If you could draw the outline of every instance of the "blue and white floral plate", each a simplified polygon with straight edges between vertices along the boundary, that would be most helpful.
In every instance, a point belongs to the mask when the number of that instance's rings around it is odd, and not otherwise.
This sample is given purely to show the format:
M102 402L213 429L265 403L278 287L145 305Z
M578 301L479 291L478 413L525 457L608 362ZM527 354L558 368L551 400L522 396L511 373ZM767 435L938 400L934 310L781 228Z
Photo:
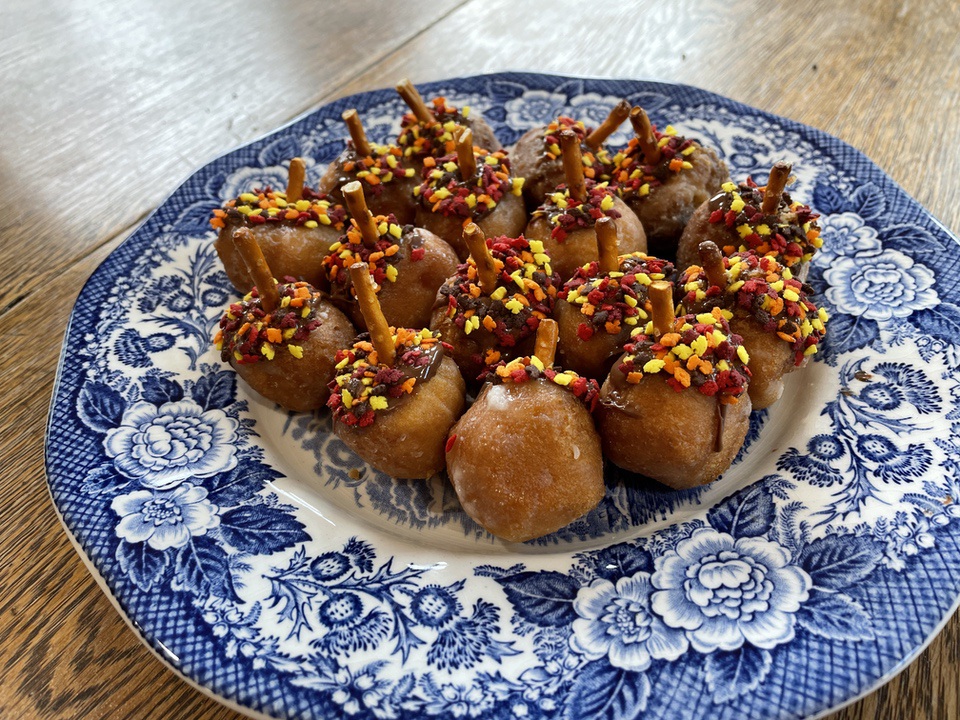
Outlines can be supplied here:
M50 491L67 529L141 638L184 677L236 707L273 717L666 718L802 718L825 712L877 686L914 657L948 617L960 597L960 307L957 241L864 156L830 135L696 89L648 82L573 79L530 74L500 74L431 83L421 89L483 111L505 144L561 112L597 122L621 96L721 151L736 178L762 174L778 159L792 160L798 180L792 192L822 214L825 242L809 277L832 314L827 341L809 368L789 376L784 398L766 413L756 413L747 446L725 478L699 491L671 492L610 469L606 498L589 516L539 542L511 546L490 538L464 515L446 482L398 482L368 469L330 433L328 415L288 415L253 395L218 359L209 342L219 314L233 294L213 249L208 217L225 200L256 186L283 186L289 157L313 158L307 174L312 182L343 145L342 110L356 106L373 140L393 136L403 106L392 89L338 100L198 171L102 264L81 292L67 333L49 421L46 455Z

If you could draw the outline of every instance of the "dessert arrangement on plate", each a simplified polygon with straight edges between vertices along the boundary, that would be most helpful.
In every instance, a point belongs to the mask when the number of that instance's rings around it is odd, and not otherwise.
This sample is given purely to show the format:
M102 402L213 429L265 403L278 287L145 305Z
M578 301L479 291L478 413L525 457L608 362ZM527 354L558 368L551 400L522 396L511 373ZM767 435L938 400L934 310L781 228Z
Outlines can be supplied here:
M884 682L922 648L960 598L960 291L955 238L862 154L826 133L693 87L650 82L499 73L424 85L425 103L410 84L341 98L197 170L93 273L73 309L51 409L46 452L50 494L65 526L124 617L164 661L197 685L247 712L273 717L679 718L814 717Z
M397 479L426 478L445 470L466 513L489 532L508 541L527 541L556 531L594 508L604 496L603 460L681 490L712 482L730 466L747 436L751 410L767 408L782 396L784 374L803 367L823 339L828 316L804 281L810 260L822 245L816 213L786 193L792 167L776 162L762 187L750 177L734 184L717 152L667 126L659 132L642 108L620 101L596 129L566 115L524 134L510 153L478 112L452 106L441 96L427 103L407 80L396 89L409 106L395 144L371 145L355 108L342 113L351 139L323 174L318 190L304 186L304 160L292 157L286 189L251 188L213 212L217 251L242 301L230 304L220 322L215 346L252 389L290 411L330 408L335 434L365 462ZM604 144L628 117L635 133L624 148ZM647 255L649 242L663 257Z

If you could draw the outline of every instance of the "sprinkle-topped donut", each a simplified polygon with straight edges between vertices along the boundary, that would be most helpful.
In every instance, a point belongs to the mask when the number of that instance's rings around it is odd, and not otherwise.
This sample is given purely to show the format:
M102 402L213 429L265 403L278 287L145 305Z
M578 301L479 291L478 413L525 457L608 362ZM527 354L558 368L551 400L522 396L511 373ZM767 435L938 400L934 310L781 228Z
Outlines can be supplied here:
M655 337L652 320L644 329L638 329L625 347L626 354L617 367L628 384L637 384L647 375L661 375L677 393L692 387L701 394L712 397L716 396L724 403L735 403L746 390L749 377L747 366L749 358L740 336L731 332L728 321L733 314L715 307L712 312L676 317L671 331Z
M347 149L340 167L343 172L350 175L363 183L367 196L376 197L384 191L384 185L403 178L412 178L416 176L416 169L403 166L403 150L397 145L371 145L371 155L362 156L356 151L352 141L347 141Z
M599 398L600 387L596 380L582 377L575 372L554 366L546 366L537 356L524 356L507 362L503 361L487 369L481 379L497 384L519 384L544 378L570 392L586 406L589 411L593 411Z
M764 198L764 190L749 177L746 182L737 185L732 182L724 183L721 192L709 200L709 223L716 225L723 225L730 229L731 240L720 247L725 255L751 250L757 254L774 256L787 267L792 267L801 262L807 262L822 245L819 227L815 221L819 216L808 206L792 200L788 193L782 193L776 214L765 214L761 209Z
M608 151L602 147L595 151L583 147L584 140L590 132L592 128L587 128L583 122L575 120L567 116L561 116L544 127L543 137L544 153L551 160L559 159L562 154L560 138L560 133L566 129L575 133L581 145L581 156L585 177L598 182L610 180L613 161Z
M359 262L367 264L377 292L385 282L396 282L399 274L397 265L402 257L400 244L405 235L413 228L409 225L401 227L393 214L386 216L375 216L373 220L377 227L378 239L375 245L369 248L365 245L356 221L352 219L344 236L330 247L330 253L324 260L324 268L331 285L331 294L341 299L348 299L355 295L352 291L348 270L351 265ZM423 259L426 250L422 246L411 249L410 261L417 262Z
M421 161L429 157L437 158L454 152L455 143L453 134L457 127L466 125L470 114L470 109L467 105L459 109L449 104L443 96L432 99L432 110L437 122L429 123L420 122L412 112L405 113L401 120L401 131L396 142L406 159Z
M824 308L819 308L808 298L813 289L796 279L789 267L785 267L770 256L759 257L749 252L740 252L723 259L728 284L724 288L710 283L704 270L699 266L691 266L681 277L677 285L682 293L680 303L689 312L702 312L721 307L751 317L766 331L775 335L790 345L795 354L795 364L799 367L804 358L817 353L817 346L824 336L828 313Z
M581 340L587 341L598 331L617 336L625 327L636 326L641 322L645 325L649 317L645 306L647 295L646 288L654 281L663 280L673 275L674 267L672 263L638 252L618 257L619 270L601 274L597 260L578 269L574 276L564 284L557 297L577 307L583 319L577 329L577 334Z
M482 292L476 263L472 257L460 265L456 275L439 289L438 301L447 306L446 314L468 335L481 329L495 335L500 345L510 347L536 332L540 320L552 314L557 292L558 281L551 269L549 257L545 253L541 242L503 236L485 239L497 269L497 285L487 298Z
M660 153L660 160L655 164L649 164L645 162L640 140L636 137L631 138L625 148L613 156L612 180L616 185L620 197L624 199L635 197L641 199L647 197L658 188L685 170L692 169L691 157L700 149L700 145L694 140L680 136L672 126L668 125L661 133L653 126L652 131Z
M250 227L267 224L281 224L314 228L322 225L342 229L347 217L346 209L342 205L334 203L329 196L315 192L306 186L302 190L303 198L295 202L287 202L286 193L268 188L243 193L237 198L227 201L222 209L214 210L210 223L213 228L218 229L225 227L227 219L233 220Z
M581 201L572 198L570 190L566 185L559 185L555 192L548 194L543 205L534 211L532 218L546 217L552 226L551 237L559 243L563 243L568 233L581 228L593 227L598 219L605 216L616 219L621 217L621 213L614 207L615 189L605 182L597 182L586 179L586 198Z
M214 339L215 347L220 351L222 360L226 362L232 359L239 364L248 364L273 360L277 352L284 348L295 358L302 359L303 355L302 343L306 340L310 332L321 324L315 313L315 305L322 300L322 294L305 282L280 283L277 287L280 298L279 306L269 314L262 308L256 287L239 302L231 304L219 322L219 329Z
M510 177L510 162L503 151L490 152L478 147L475 151L478 171L475 176L466 179L462 176L456 154L446 155L438 159L428 158L424 160L423 183L413 191L422 204L433 212L443 215L463 218L464 222L475 221L490 213L507 192L520 197L524 179Z
M361 334L350 348L338 351L335 359L337 374L329 386L331 391L327 404L332 411L335 419L349 426L367 427L375 421L376 413L388 410L406 396L412 394L418 383L426 381L434 371L443 356L443 345L436 334L427 329L417 330L400 328L392 335L397 357L391 366L381 365L368 333Z

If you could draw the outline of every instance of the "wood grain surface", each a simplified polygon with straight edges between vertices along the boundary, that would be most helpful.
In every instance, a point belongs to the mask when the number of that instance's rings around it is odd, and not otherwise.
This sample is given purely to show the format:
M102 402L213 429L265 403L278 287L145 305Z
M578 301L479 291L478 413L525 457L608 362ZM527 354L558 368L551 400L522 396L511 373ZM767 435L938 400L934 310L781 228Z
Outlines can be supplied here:
M69 311L85 279L153 207L200 165L323 102L349 93L392 85L404 75L417 82L504 69L651 79L692 84L826 130L864 151L956 235L960 229L960 6L948 0L902 3L876 1L763 3L748 2L592 3L586 18L583 3L462 0L457 3L318 3L296 0L269 5L199 2L11 0L0 8L0 327L5 351L0 354L0 454L4 468L0 490L0 718L240 718L181 680L143 647L89 575L60 526L46 489L43 455L46 415ZM889 684L829 717L838 720L960 717L960 620L955 616L917 660Z

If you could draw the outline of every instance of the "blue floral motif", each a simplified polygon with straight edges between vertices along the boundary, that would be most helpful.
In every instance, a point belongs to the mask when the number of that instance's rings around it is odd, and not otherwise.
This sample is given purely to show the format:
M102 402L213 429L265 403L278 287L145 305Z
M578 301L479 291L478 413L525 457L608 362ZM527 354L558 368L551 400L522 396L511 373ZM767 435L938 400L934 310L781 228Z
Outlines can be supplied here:
M653 658L675 660L687 650L688 644L684 635L672 629L651 611L649 598L652 588L649 573L642 572L632 576L618 579L616 584L599 577L589 586L580 590L574 603L574 609L580 617L572 624L571 648L591 660L606 657L612 666L631 671L643 671L649 667Z
M117 536L130 543L145 542L157 551L184 547L192 537L204 535L219 524L218 508L207 499L207 490L186 482L171 490L165 491L140 490L114 498L110 506L122 518L116 528Z
M916 311L936 306L939 301L933 286L935 279L931 271L900 252L892 250L885 250L875 255L858 254L852 257L838 257L824 273L824 278L829 285L826 296L839 311L849 315L877 321L908 317Z
M794 639L795 612L809 596L810 578L802 569L791 564L789 554L784 548L761 538L735 538L706 527L658 559L652 582L657 589L650 602L668 626L684 629L696 651L707 653L717 650L736 650L746 642L766 650Z
M177 402L165 403L159 407L147 402L139 402L130 406L124 414L120 426L109 431L104 441L105 451L120 472L139 481L144 487L169 490L188 478L204 478L233 469L237 462L235 448L237 421L218 409L205 410L192 400L185 399Z

